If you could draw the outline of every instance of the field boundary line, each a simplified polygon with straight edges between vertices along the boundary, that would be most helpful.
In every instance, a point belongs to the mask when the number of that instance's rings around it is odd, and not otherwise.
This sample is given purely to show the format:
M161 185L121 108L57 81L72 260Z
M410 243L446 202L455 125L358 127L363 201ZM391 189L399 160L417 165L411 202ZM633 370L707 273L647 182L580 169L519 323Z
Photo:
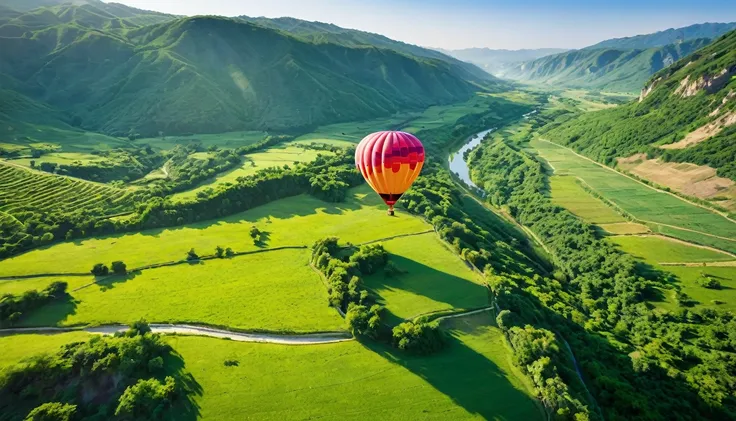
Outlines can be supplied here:
M399 238L415 236L430 234L435 232L435 229L425 231L413 233L401 234L387 237L374 240L367 241L362 243L354 244L356 246L360 246L372 244L385 241L388 241Z
M548 143L569 151L575 155L609 171L610 171L627 178L648 188L658 192L667 194L689 204L699 207L722 217L731 222L736 224L736 220L732 219L726 214L722 212L689 200L670 192L668 192L647 184L635 178L613 168L609 167L594 160L578 153L572 149L554 142L541 138L537 138L539 141Z
M287 345L310 345L325 344L349 341L354 340L353 336L346 332L327 332L295 334L258 333L240 332L192 324L167 324L153 323L149 325L153 333L185 335L186 336L203 336L245 342L269 343ZM17 328L0 329L0 335L39 333L55 334L80 331L92 334L110 335L127 330L129 326L122 324L112 324L93 327L51 327Z

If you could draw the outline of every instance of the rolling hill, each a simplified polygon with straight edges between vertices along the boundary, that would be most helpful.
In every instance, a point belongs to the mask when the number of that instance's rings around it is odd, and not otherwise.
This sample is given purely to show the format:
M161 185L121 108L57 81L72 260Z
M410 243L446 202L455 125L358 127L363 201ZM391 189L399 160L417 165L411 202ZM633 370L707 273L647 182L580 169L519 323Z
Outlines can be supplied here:
M506 70L518 63L534 60L543 57L564 52L568 49L554 48L526 49L514 50L499 49L478 48L466 48L468 49L448 50L438 50L460 60L472 63L492 74L501 77L503 77Z
M660 170L689 171L685 166L664 165L663 163L689 163L714 168L723 180L709 187L709 193L698 197L717 198L726 192L736 179L736 71L736 31L732 31L702 49L655 74L642 91L639 100L620 107L586 114L562 124L548 132L546 136L556 142L567 145L592 158L611 165L617 163L628 168L643 164L660 166ZM665 179L662 185L673 181ZM708 167L700 167L701 172Z
M473 66L456 60L413 55L386 48L364 45L347 46L328 42L314 42L274 29L236 19L213 17L180 18L137 10L120 5L92 2L81 6L66 5L39 9L11 18L0 25L0 79L5 87L61 111L71 119L78 120L84 129L114 135L124 135L132 131L145 135L215 132L256 129L287 130L335 122L365 119L392 114L400 110L415 109L465 100L479 90L500 89L505 85Z
M576 50L549 56L516 65L504 72L505 77L525 82L621 92L634 92L639 90L651 75L708 44L710 39L696 39L680 43L646 49L625 49L609 48Z

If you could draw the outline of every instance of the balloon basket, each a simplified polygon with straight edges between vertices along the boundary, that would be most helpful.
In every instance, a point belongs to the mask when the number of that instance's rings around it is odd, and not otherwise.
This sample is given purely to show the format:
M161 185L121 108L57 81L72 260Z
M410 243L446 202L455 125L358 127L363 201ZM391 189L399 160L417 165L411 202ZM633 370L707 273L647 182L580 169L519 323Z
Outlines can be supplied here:
M395 213L393 208L391 208L387 210L387 215L390 216L395 216Z

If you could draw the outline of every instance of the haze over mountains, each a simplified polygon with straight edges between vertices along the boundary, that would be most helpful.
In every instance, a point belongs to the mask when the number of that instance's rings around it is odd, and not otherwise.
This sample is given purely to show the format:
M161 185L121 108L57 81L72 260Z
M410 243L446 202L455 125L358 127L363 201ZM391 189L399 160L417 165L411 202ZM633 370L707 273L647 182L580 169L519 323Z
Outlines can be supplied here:
M278 23L257 25L241 18L204 17L182 18L91 0L79 6L67 4L23 13L8 9L0 13L0 79L3 89L11 89L29 102L41 102L39 106L22 107L28 109L55 107L86 129L119 135L132 131L146 135L255 129L285 130L334 122L389 115L404 109L415 109L467 99L479 89L499 90L504 84L476 67L433 51L398 43L379 36L347 30L342 44L323 42L333 28L317 24L307 32L288 34ZM96 60L79 60L91 56Z
M567 49L559 48L551 48L529 49L514 50L483 48L466 48L468 49L448 50L437 49L438 50L461 60L475 64L493 75L501 76L507 68L512 66L518 63L532 60L543 57L568 51Z
M525 82L599 90L626 92L638 92L651 75L708 44L714 39L735 28L736 23L705 23L638 36L606 40L586 48L547 56L509 66L499 76Z

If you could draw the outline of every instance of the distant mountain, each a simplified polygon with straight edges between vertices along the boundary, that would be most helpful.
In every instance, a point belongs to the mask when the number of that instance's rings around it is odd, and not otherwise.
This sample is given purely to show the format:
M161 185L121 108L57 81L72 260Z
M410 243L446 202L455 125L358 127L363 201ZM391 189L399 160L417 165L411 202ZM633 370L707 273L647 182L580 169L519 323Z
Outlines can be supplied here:
M736 22L730 23L710 23L696 24L680 28L672 28L654 33L621 38L609 39L585 48L589 49L611 48L620 49L646 49L668 45L690 40L707 38L708 39L714 39L736 28Z
M716 168L719 176L736 180L736 90L736 31L732 31L702 49L655 74L642 90L639 101L611 109L586 114L571 120L548 132L545 136L560 143L566 144L595 159L613 165L617 158L626 158L642 152L669 162L687 162Z
M86 129L116 135L124 135L132 130L144 135L171 134L257 129L286 130L334 122L372 118L406 110L466 100L481 88L501 89L502 83L478 69L473 72L453 58L446 60L424 57L373 46L350 47L333 43L317 43L273 29L235 19L212 17L179 18L120 6L91 1L81 6L68 5L39 9L0 21L0 87L13 90L34 103L26 109L30 112L49 106Z
M449 50L438 50L444 53L464 61L472 63L492 74L498 76L504 76L506 69L520 62L528 61L543 57L568 51L567 49L553 48L529 49L512 50L500 49L478 48L467 48L469 49Z
M397 41L378 34L340 27L332 24L308 21L287 17L270 19L272 18L240 16L239 19L265 27L281 30L306 41L317 44L330 43L351 47L364 47L368 46L391 49L406 54L418 57L444 61L452 66L457 71L464 73L467 78L483 83L499 84L500 82L481 70L477 66L458 59L439 51Z
M513 66L504 73L505 77L525 82L619 92L638 92L651 75L708 44L711 39L697 39L675 44L647 49L618 49L612 48L575 50L545 57Z

